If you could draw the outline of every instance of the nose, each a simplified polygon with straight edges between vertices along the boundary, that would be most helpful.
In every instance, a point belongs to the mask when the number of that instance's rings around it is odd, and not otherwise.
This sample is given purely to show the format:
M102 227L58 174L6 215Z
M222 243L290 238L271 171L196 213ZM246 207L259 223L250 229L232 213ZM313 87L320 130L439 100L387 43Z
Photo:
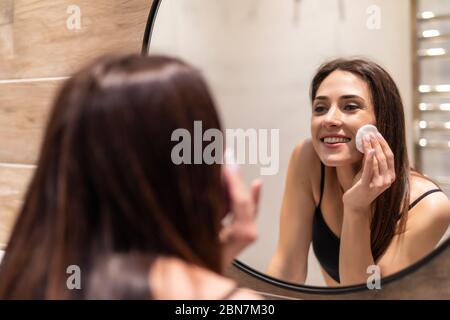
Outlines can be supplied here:
M341 114L340 110L336 106L332 106L328 111L324 117L322 125L327 128L334 127L339 127L342 125Z

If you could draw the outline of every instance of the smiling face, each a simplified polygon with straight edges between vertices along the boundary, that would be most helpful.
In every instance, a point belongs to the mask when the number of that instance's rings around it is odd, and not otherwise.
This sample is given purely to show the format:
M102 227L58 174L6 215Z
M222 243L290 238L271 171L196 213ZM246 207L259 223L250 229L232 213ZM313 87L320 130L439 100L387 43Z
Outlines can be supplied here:
M315 149L322 162L326 165L335 167L353 164L361 160L363 156L356 148L356 134L359 128L366 124L376 125L376 120L369 87L366 82L359 77L350 72L339 70L335 70L326 77L320 85L315 96L312 104L311 133L312 142Z

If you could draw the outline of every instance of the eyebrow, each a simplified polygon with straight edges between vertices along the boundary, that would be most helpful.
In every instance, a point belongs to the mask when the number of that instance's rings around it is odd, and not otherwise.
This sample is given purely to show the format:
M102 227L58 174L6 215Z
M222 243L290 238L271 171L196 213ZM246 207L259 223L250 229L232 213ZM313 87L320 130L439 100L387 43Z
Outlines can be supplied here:
M342 99L360 99L364 101L364 98L361 97L357 95L346 95L339 97Z
M344 95L339 98L344 100L349 99L359 99L365 101L364 98L361 97L357 95ZM329 97L325 96L318 96L313 100L329 100Z

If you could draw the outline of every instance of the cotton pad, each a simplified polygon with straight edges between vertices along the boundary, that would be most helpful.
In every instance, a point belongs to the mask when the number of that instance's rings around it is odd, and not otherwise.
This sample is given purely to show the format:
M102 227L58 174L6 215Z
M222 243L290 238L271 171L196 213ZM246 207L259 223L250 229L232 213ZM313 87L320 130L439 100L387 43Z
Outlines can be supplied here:
M372 133L376 134L378 131L376 127L372 125L368 124L363 126L357 131L356 138L356 147L359 152L364 153L364 150L362 138L367 134Z

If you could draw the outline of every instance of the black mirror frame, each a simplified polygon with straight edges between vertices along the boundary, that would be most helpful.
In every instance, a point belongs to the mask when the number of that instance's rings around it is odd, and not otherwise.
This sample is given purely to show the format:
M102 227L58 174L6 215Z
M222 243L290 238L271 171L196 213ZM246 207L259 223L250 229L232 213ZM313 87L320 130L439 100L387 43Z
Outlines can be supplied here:
M252 268L236 259L233 263L233 266L251 275L260 280L278 287L308 294L329 295L354 293L369 290L366 284L362 284L349 286L335 287L327 287L309 286L287 282L274 278ZM450 238L448 238L430 253L415 263L404 269L387 277L382 278L382 284L386 284L398 280L411 273L419 269L450 247ZM158 11L163 0L153 0L146 26L143 39L142 50L142 55L147 55L150 49L151 37L153 32Z

